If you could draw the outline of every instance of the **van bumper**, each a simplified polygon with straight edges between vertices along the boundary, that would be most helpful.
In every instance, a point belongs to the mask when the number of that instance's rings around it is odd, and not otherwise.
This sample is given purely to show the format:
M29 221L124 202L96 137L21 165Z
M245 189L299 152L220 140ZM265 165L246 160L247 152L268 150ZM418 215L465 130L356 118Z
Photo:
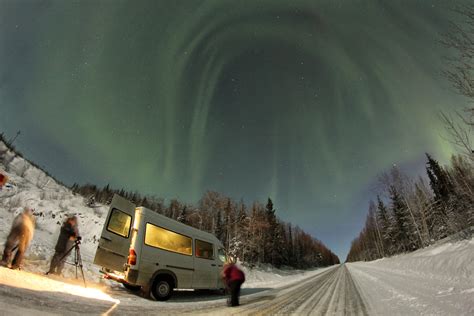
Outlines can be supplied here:
M104 279L111 280L121 283L126 283L126 282L123 275L119 275L114 273L105 272L101 272L104 273Z
M139 274L139 270L129 269L125 274L116 272L112 272L102 271L103 270L99 271L104 274L104 278L110 280L112 280L121 283L126 283L134 285L137 284Z
M133 284L137 284L139 273L139 271L134 269L130 269L127 271L126 278L126 282L129 283Z

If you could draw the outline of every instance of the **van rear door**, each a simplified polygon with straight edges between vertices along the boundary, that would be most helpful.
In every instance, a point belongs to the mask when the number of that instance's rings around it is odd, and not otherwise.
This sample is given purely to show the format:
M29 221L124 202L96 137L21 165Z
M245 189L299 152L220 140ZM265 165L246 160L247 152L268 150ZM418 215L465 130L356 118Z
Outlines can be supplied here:
M118 195L114 195L112 200L107 218L105 222L94 260L94 264L98 265L111 270L118 271L123 271L127 261L132 235L131 231L135 214L135 205L131 202Z

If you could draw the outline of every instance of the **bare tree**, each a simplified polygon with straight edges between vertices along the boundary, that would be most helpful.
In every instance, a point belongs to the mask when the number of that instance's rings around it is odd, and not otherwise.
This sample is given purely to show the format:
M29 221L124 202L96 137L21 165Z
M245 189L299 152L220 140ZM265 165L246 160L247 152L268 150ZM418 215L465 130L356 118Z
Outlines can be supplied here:
M459 94L466 97L470 100L470 104L462 111L457 111L455 117L441 113L441 119L444 123L451 138L452 143L459 147L470 160L474 162L474 149L471 141L474 134L474 33L474 5L468 4L466 5L458 5L453 10L459 20L450 22L449 30L442 36L441 43L450 50L450 55L445 57L445 67L442 72L445 77L451 84Z
M473 162L474 162L474 148L471 142L471 138L473 137L474 129L474 117L474 108L471 109L467 108L463 111L470 112L472 113L468 115L468 118L464 117L461 112L457 111L456 112L455 118L443 112L440 112L440 119L445 124L445 128L449 135L449 141L460 149L462 154Z

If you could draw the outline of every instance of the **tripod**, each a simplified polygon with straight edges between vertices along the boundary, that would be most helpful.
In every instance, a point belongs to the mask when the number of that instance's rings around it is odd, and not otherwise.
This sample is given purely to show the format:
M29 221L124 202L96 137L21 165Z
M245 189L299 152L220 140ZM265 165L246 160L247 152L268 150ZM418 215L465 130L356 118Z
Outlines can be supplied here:
M71 247L59 260L59 262L61 262L66 259L66 258L74 249L74 262L72 263L65 262L67 263L75 266L75 271L76 279L78 279L78 268L80 269L82 277L84 283L84 287L87 287L86 283L83 269L83 265L80 251L81 237L77 237L74 243Z

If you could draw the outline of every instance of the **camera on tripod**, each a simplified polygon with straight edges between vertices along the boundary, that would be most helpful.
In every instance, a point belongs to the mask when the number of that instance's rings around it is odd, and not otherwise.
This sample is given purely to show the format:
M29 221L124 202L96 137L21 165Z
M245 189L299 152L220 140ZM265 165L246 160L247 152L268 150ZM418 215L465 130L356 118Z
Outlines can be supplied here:
M78 269L80 270L84 284L85 287L87 287L83 269L82 257L81 256L80 250L80 246L82 238L81 236L76 236L74 243L64 254L59 260L59 262L61 262L67 258L72 251L74 254L74 261L73 263L65 262L72 265L76 267L75 275L76 273L76 280L78 277ZM51 272L47 272L46 275L47 275Z
M77 236L75 240L74 239L74 243L78 248L81 243L82 239L82 238L81 236Z

